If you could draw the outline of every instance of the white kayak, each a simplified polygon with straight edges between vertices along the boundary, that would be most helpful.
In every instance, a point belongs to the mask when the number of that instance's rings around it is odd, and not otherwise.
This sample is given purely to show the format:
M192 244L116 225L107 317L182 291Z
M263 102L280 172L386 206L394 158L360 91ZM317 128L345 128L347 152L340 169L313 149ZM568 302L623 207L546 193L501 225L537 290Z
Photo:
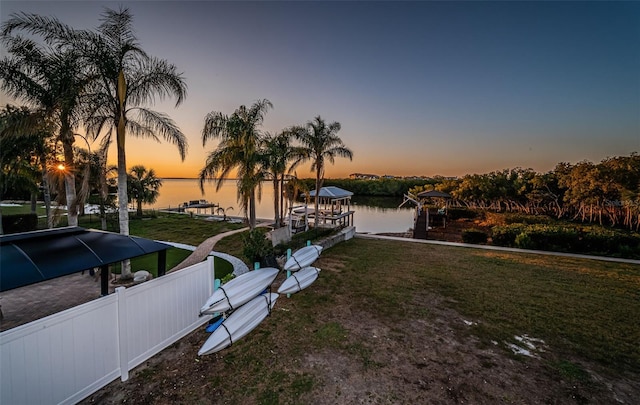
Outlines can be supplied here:
M284 271L297 271L309 266L318 258L322 250L322 246L316 245L311 245L302 248L293 253L291 257L287 260L284 266Z
M252 299L264 291L275 279L279 272L278 268L262 268L245 273L235 278L218 288L202 307L199 314L212 314L238 308Z
M283 282L280 286L278 290L278 294L291 294L296 293L306 288L312 284L318 277L320 269L313 267L307 267L294 273Z
M215 353L229 346L246 335L254 329L268 316L276 301L279 295L275 293L269 293L257 296L244 305L237 309L226 319L222 323L211 335L205 342L198 352L199 356Z

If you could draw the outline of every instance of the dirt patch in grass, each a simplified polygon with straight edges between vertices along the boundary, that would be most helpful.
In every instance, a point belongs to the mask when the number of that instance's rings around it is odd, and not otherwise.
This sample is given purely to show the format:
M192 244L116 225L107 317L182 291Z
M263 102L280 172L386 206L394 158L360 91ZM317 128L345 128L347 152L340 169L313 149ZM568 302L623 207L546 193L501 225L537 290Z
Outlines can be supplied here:
M118 404L122 403L165 404L181 403L224 404L439 404L467 403L544 404L633 404L640 396L640 377L635 363L630 371L606 367L548 341L531 350L531 356L514 354L491 328L502 320L483 320L482 311L465 316L466 295L455 290L467 283L474 284L472 268L485 265L481 260L494 260L489 268L498 269L514 258L467 258L457 250L403 244L375 243L356 240L327 250L316 264L322 271L318 280L306 290L289 298L280 296L271 315L252 332L229 348L212 355L200 357L196 354L208 336L202 327L135 369L127 382L115 381L86 399L83 403ZM537 317L511 324L508 306L504 308L505 324L527 333L536 330ZM282 273L274 284L275 288L284 278ZM457 269L449 275L445 274L446 268ZM494 316L501 311L488 308ZM529 330L523 328L527 321L531 323ZM436 278L432 268L442 275Z

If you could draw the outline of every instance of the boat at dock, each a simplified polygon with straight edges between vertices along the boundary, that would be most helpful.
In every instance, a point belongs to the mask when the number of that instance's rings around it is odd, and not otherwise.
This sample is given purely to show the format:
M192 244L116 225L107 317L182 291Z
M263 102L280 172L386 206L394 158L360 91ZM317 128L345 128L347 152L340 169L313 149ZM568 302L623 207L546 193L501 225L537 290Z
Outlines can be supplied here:
M216 209L220 207L220 205L215 203L210 202L206 200L201 199L199 200L191 200L183 203L174 208L169 208L165 209L166 211L177 212L187 212L187 210L195 210L197 214L201 214L200 210L204 210L204 213L207 213L207 209L210 209L210 213L214 215Z

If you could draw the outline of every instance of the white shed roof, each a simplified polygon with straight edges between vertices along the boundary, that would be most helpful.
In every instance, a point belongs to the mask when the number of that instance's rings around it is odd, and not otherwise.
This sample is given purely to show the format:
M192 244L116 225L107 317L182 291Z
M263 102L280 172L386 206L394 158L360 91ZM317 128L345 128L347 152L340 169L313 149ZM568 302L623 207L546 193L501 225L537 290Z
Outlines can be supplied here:
M353 195L353 193L349 191L333 186L321 187L319 194L319 197L324 198L332 198L337 199L349 197ZM310 197L315 197L316 194L315 189L309 192Z

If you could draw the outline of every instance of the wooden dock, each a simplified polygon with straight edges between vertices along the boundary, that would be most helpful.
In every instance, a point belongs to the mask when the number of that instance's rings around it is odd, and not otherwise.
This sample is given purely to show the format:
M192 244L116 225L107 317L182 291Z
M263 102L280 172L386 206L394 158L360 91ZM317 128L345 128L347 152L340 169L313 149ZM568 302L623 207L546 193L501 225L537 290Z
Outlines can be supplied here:
M164 211L179 212L187 212L187 210L195 210L195 214L201 214L201 210L203 210L205 215L210 207L210 214L215 214L215 210L221 206L218 204L209 202L205 200L191 200L181 204L175 208L168 208Z

